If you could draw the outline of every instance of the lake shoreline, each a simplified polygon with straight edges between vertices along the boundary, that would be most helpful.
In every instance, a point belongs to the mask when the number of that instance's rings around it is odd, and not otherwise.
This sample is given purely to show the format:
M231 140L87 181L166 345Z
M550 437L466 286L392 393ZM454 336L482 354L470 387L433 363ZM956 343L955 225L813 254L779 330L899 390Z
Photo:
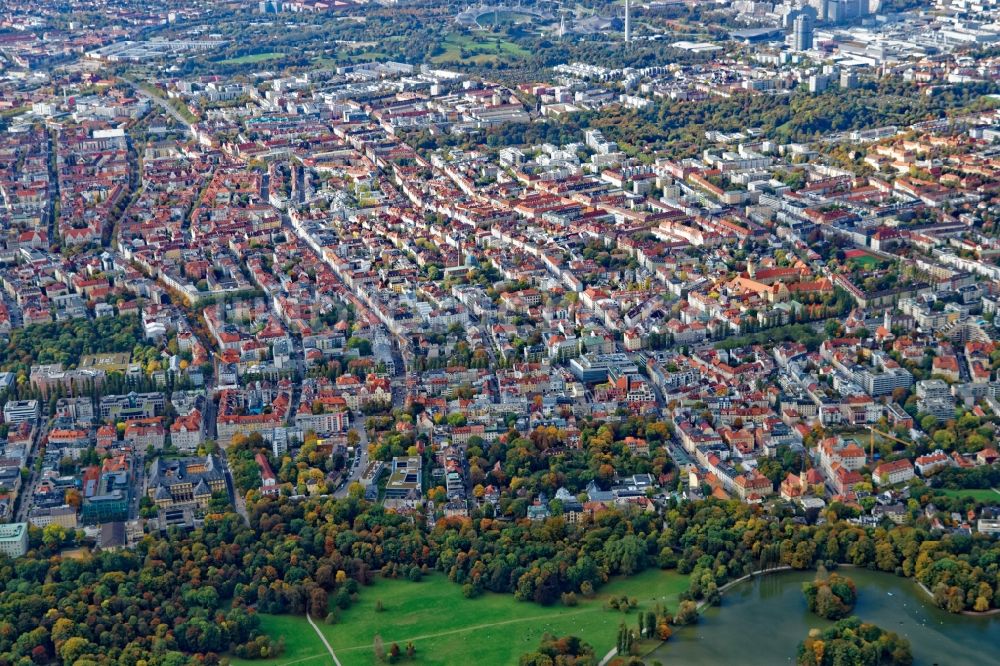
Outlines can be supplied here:
M711 608L702 603L699 621L651 649L644 649L642 657L648 662L652 659L695 666L713 666L742 659L749 666L794 663L794 647L811 629L832 626L808 612L800 585L813 579L816 570L772 567L743 576L727 584L721 607ZM960 619L935 605L926 592L918 592L912 584L919 581L876 570L844 564L845 568L855 568L855 573L841 572L856 579L859 591L859 604L853 614L868 622L896 631L910 640L920 666L979 666L984 649L993 650L1000 641L1000 625L995 614L975 613ZM741 646L754 643L763 633L771 632L772 639L748 660ZM785 575L765 577L764 573L780 573Z
M796 569L787 565L773 567L752 572L732 581L728 582L718 589L721 596L730 588L755 577L793 571L817 571L817 569ZM898 576L891 572L887 572L871 569L850 563L837 563L837 568L852 568L881 573L912 581L933 601L933 594L931 590L915 578L904 576ZM1000 608L995 608L985 611L964 610L952 615L963 615L971 617L987 617L1000 614ZM699 612L708 602L703 600L698 603Z
M788 565L784 565L755 571L728 582L721 586L718 591L721 596L734 587L740 584L756 578L778 574L793 572L817 571L817 569L796 569ZM882 574L905 580L911 581L923 591L931 602L931 607L938 608L933 602L933 594L929 588L915 578L897 575L891 572L883 572L849 563L837 563L837 568L850 568ZM1000 614L1000 608L995 608L987 611L978 611L964 610L959 613L950 614L971 617L990 617ZM668 644L670 639L660 642L657 646L643 653L640 657L645 658ZM704 608L710 605L708 601L703 599L697 603L697 609L700 615ZM606 660L613 655L606 655Z
M955 615L963 615L971 617L988 617L1000 614L1000 608L996 608L985 611L963 610ZM917 585L933 600L933 592L921 582L914 579Z

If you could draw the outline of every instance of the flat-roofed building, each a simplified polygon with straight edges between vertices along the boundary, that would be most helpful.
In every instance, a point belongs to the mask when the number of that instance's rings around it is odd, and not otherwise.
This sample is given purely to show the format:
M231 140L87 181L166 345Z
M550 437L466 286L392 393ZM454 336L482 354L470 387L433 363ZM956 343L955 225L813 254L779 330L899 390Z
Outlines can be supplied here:
M391 470L385 491L385 506L391 508L414 508L420 503L422 496L422 462L420 456L393 457Z
M0 524L0 553L13 558L20 557L26 554L28 547L28 523L16 523Z
M4 406L3 412L4 422L14 425L26 422L34 423L38 420L40 413L39 400L15 400L13 401L8 401Z

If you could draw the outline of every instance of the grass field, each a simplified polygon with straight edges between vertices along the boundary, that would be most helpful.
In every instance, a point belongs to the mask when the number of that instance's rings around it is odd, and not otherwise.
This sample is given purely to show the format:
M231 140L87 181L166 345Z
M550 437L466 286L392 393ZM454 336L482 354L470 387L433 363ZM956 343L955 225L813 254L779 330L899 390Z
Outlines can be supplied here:
M860 265L867 270L873 268L883 263L879 259L870 255L862 255L849 260Z
M515 43L499 37L483 37L476 35L457 34L453 33L448 35L441 44L444 52L433 57L432 61L439 64L459 62L469 64L483 64L487 62L496 62L502 57L512 57L523 58L529 55L527 51Z
M219 61L219 64L226 65L230 65L253 64L278 59L284 57L284 53L272 52L251 54L230 59Z
M293 664L297 666L326 666L332 662L321 640L312 629L304 617L289 616L261 615L262 623L271 637L275 639L282 635L285 640L285 650L283 655L277 659L253 660L231 659L232 666L289 666Z
M848 262L854 262L864 269L869 269L886 264L886 260L872 253L859 249L853 249L845 252L845 256Z
M960 498L968 497L980 502L989 503L1000 503L1000 491L993 489L962 489L958 490L942 489L935 489L935 492L949 497Z
M557 635L573 634L585 638L601 657L614 646L619 624L623 621L630 625L637 624L637 611L625 614L603 608L607 599L624 595L637 598L641 610L650 610L658 602L676 612L678 594L688 587L688 577L671 571L649 570L630 578L612 580L591 600L581 598L577 607L558 605L547 607L516 601L512 595L486 594L472 601L463 597L459 586L437 573L419 583L397 580L378 580L373 586L362 589L359 601L342 614L340 623L334 625L318 624L343 666L366 666L375 662L372 647L375 634L381 635L386 649L395 641L404 651L407 642L413 642L416 648L416 663L426 665L473 663L479 666L504 666L517 663L520 655L534 649L545 632ZM262 616L267 632L275 637L289 631L300 640L303 634L315 635L304 618ZM292 654L291 649L280 659L254 663L272 666L289 666L296 663L312 666L313 662L295 662L311 655L323 656L323 645L316 637L312 653L306 646ZM385 610L376 613L375 607L380 600Z

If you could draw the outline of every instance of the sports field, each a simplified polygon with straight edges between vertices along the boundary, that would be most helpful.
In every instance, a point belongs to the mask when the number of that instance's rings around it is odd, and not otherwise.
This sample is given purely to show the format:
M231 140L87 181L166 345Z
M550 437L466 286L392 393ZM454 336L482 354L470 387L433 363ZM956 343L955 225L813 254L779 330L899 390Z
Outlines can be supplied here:
M857 264L866 269L871 269L885 263L885 260L878 256L864 250L856 249L852 249L845 252L846 259Z

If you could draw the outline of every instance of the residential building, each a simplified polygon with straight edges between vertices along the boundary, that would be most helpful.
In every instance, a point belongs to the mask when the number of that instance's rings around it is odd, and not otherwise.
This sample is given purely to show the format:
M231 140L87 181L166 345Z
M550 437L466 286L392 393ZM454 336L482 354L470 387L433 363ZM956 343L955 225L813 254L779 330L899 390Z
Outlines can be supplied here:
M931 453L916 458L915 462L915 466L920 475L925 477L951 465L953 460L941 450L939 449Z
M179 417L170 425L170 441L173 446L184 452L195 452L203 440L203 418L200 410L195 409L186 415Z
M952 396L948 385L941 379L920 380L916 385L917 407L919 412L931 415L941 421L955 418L955 400Z
M906 482L915 477L913 464L907 459L903 458L895 461L881 463L880 465L876 466L873 472L873 480L879 485L892 485Z

